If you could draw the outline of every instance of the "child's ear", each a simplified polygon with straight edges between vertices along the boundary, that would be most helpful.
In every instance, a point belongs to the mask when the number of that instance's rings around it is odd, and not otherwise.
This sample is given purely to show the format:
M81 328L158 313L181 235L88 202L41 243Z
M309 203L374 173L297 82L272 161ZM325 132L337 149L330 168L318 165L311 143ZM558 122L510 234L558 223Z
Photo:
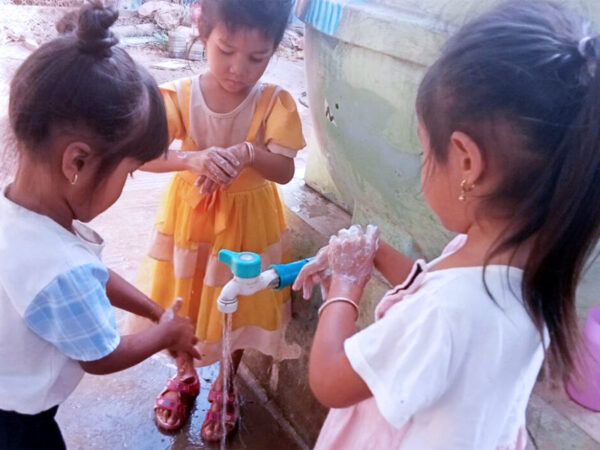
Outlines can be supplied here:
M91 147L87 143L80 141L76 141L68 144L63 153L62 162L62 172L66 179L73 184L75 184L80 173L89 162L92 155Z
M482 152L478 144L466 133L459 131L454 131L450 137L450 146L449 150L452 156L458 163L457 168L461 175L461 179L467 180L467 184L472 185L479 182L484 170L485 166Z

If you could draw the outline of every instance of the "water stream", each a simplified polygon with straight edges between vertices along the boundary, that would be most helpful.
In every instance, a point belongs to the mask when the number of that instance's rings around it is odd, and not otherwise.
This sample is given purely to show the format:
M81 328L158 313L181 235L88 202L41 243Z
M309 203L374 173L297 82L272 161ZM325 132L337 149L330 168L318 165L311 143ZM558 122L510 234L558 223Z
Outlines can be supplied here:
M222 343L221 371L223 376L222 384L223 405L221 411L221 425L223 432L223 436L221 439L220 446L221 450L225 450L227 437L226 422L227 422L226 417L228 410L227 406L230 389L229 390L230 383L233 388L233 380L230 381L232 364L231 353L231 341L232 319L232 314L223 314L222 323L222 328L223 332Z

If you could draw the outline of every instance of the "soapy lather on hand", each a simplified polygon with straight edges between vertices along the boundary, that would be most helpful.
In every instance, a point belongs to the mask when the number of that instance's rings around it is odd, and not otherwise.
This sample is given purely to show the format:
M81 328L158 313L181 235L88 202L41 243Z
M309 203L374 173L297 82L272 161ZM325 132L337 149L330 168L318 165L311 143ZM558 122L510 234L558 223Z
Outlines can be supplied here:
M196 171L200 175L196 183L202 194L209 194L213 192L221 186L226 186L232 183L240 174L243 169L252 164L254 157L254 147L252 143L246 142L241 143L227 148L215 147L211 147L200 152L191 152L199 154L207 153L206 164L203 160Z
M332 276L336 276L338 280L362 286L368 281L373 270L375 254L379 243L379 228L374 225L367 225L365 232L360 225L353 225L349 228L340 230L336 235L331 237L328 245L320 249L314 259L301 270L293 286L294 291L302 289L304 298L308 299L312 293L315 284L321 284L323 298L326 298Z

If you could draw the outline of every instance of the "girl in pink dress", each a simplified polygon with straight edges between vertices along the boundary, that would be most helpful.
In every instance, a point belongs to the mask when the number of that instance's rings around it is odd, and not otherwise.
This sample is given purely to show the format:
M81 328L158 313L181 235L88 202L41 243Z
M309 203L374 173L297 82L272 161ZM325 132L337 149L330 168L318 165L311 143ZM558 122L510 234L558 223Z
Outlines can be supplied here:
M576 326L575 292L584 264L598 237L600 219L600 38L589 34L583 21L554 4L543 2L507 2L463 27L447 44L440 58L427 72L417 95L418 132L423 149L422 186L426 201L447 229L458 234L440 257L428 263L419 260L410 268L406 258L379 244L376 227L342 229L300 274L295 286L310 291L314 282L321 281L328 287L310 357L310 385L317 399L331 409L317 442L317 449L522 449L526 447L525 413L528 400L546 354L553 376L566 378L573 366ZM375 323L356 333L359 300L375 264L392 283L408 274L407 280L388 291L375 310Z

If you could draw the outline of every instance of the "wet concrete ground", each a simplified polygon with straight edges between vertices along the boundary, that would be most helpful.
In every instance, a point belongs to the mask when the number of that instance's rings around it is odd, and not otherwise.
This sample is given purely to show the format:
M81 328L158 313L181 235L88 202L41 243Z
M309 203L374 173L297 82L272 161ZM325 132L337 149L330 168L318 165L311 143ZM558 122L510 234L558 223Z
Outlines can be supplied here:
M138 365L120 373L104 376L86 376L75 392L60 408L57 417L69 449L201 449L221 448L219 443L204 443L199 434L206 412L210 408L207 398L211 383L218 375L218 365L198 369L201 383L201 391L190 419L179 432L171 434L161 433L154 424L153 413L154 399L164 385L165 381L175 373L175 367L167 356L158 355ZM294 450L304 448L286 428L273 417L270 411L269 402L259 396L243 382L239 382L241 420L237 428L226 443L226 449L254 449L258 450L277 449Z

